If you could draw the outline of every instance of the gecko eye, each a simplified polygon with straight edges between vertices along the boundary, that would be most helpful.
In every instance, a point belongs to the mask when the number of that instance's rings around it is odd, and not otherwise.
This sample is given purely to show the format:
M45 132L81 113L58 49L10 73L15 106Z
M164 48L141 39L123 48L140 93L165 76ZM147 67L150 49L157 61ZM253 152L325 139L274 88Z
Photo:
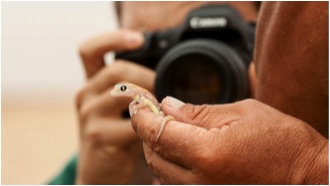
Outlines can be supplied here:
M123 92L127 90L127 86L126 85L122 85L120 88L121 91Z

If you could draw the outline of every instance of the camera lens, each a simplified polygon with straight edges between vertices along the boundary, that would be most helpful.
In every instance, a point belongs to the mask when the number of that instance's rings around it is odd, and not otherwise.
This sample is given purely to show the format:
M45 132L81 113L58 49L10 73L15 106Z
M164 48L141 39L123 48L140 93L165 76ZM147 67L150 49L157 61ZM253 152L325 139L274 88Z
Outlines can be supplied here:
M157 99L161 100L166 96L173 96L185 102L195 104L205 104L226 103L235 101L247 97L248 89L248 81L246 67L241 59L235 51L228 46L218 41L206 39L196 39L187 41L180 44L171 49L161 60L156 69L157 73L155 89Z
M192 54L190 55L185 55L176 59L181 62L179 66L173 70L171 84L172 84L171 91L172 95L184 101L197 104L210 103L214 103L218 102L218 98L221 92L221 74L219 74L214 63L209 63L209 65L205 65L205 62L212 60L206 56L199 54Z

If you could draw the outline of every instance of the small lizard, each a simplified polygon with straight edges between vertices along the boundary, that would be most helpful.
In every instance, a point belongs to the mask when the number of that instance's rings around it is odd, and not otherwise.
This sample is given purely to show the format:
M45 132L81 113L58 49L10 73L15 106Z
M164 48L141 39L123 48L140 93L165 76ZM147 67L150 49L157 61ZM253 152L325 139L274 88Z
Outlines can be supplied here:
M110 94L115 97L122 96L129 97L133 99L129 106L129 111L131 116L132 116L136 113L138 109L144 107L144 106L148 106L154 113L164 117L164 119L162 120L160 129L156 138L156 142L157 141L163 131L166 124L169 120L174 120L173 116L165 116L163 112L161 110L160 105L156 99L155 98L150 92L143 88L133 84L125 83L119 83L121 84L116 84Z

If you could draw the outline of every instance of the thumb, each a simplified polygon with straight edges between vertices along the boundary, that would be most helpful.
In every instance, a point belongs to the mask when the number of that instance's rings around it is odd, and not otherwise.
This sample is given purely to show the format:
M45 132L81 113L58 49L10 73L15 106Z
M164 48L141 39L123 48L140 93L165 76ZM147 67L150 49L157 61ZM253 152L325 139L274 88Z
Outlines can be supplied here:
M136 49L144 44L144 38L142 33L134 31L128 30L118 30L99 35L85 42L81 45L79 50L84 66L86 72L87 78L90 78L96 74L99 70L105 66L104 55L109 52L114 51L123 51Z
M235 103L231 104L215 105L198 105L186 104L179 100L175 98L171 97L166 97L162 102L161 106L163 111L166 115L170 115L174 117L178 121L195 125L208 129L216 127L220 127L228 124L239 119L240 114L239 109Z
M179 100L175 98L171 97L167 97L162 101L161 105L162 109L165 114L165 115L169 115L173 116L176 120L181 122L188 123L196 125L202 125L204 120L209 117L212 112L212 110L214 110L211 105L198 105L186 104Z

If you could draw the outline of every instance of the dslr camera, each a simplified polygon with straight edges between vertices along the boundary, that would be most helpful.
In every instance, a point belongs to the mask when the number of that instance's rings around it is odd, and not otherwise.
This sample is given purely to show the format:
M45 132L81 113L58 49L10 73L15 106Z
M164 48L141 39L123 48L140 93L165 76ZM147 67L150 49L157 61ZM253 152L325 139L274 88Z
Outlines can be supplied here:
M176 28L150 33L144 33L145 41L144 45L140 48L134 51L117 53L116 58L124 59L138 63L142 65L156 70L155 94L159 101L168 95L179 99L185 102L195 104L204 104L227 103L243 99L248 96L249 89L249 85L247 69L252 57L254 42L254 25L245 22L236 10L227 5L207 5L191 11L186 18L183 24Z

